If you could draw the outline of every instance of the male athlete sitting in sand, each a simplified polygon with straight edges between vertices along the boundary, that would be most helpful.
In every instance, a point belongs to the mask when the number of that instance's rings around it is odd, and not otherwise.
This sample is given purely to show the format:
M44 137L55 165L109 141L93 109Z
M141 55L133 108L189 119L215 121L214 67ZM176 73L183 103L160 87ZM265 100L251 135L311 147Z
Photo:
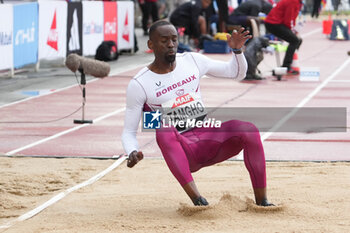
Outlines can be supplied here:
M149 34L148 47L154 51L155 59L151 64L144 68L130 81L127 91L127 103L124 129L122 137L123 146L128 156L128 167L132 167L143 158L143 154L139 150L136 135L142 112L147 111L157 111L169 103L173 103L178 97L185 98L191 95L191 100L203 106L200 95L199 82L201 77L207 74L212 76L225 77L240 81L245 77L247 69L247 63L241 50L246 40L250 38L249 33L242 28L238 31L234 31L228 38L227 43L233 49L231 61L226 62L213 60L199 53L190 53L176 54L178 43L178 36L175 27L167 21L157 21L150 27ZM156 139L168 167L195 205L208 205L207 200L201 196L196 186L191 173L203 168L226 160L236 155L243 149L244 153L244 162L249 172L254 191L256 204L262 206L270 206L266 194L266 173L264 152L258 129L252 123L236 120L223 122L220 128L211 128L210 130L202 128L194 128L180 132L174 127L166 129L163 127L156 130Z

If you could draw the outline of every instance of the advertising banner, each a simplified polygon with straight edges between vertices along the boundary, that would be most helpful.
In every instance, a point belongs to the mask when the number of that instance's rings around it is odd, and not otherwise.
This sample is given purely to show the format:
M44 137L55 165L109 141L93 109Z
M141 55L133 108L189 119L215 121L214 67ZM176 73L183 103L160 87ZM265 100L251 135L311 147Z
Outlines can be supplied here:
M13 40L14 66L16 68L18 68L28 64L35 64L38 60L38 3L24 3L26 4L13 5L13 19L14 23L13 26L14 36Z
M117 44L118 33L117 26L118 28L117 19L117 3L115 2L104 2L104 41L113 41Z
M67 27L67 38L66 42L67 48L67 55L71 54L72 53L76 53L80 55L82 55L83 44L82 37L82 6L81 2L69 2L68 4Z
M118 50L125 49L132 49L134 46L134 3L130 1L119 1L117 2L118 20Z
M344 20L335 20L337 19L333 20L331 33L330 34L330 40L348 40L350 39L348 31L348 24L347 20L343 19Z
M91 55L95 55L97 47L102 43L104 37L103 28L104 17L103 16L104 11L103 8L103 2L98 1L94 2L90 2L84 1L83 4L83 55L86 56Z
M13 66L13 9L12 5L3 4L1 5L0 6L0 22L7 22L5 23L0 23L0 70L12 68Z
M66 51L67 17L67 3L62 1L55 1L45 2L41 1L39 4L39 59L52 59L64 57L66 56Z

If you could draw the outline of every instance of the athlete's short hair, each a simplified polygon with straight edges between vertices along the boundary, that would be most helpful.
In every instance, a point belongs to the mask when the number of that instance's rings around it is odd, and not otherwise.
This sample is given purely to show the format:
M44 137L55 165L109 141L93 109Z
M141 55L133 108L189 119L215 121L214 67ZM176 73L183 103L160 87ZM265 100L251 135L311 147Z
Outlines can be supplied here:
M158 27L168 25L174 25L169 22L170 21L164 20L159 20L155 22L151 25L151 26L149 30L149 38L151 39L152 36Z

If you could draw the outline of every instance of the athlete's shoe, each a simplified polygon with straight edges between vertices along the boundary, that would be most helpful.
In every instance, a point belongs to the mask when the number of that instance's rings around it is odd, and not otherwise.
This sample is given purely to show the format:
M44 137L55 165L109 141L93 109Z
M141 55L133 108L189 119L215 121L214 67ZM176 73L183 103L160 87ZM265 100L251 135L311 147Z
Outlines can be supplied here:
M260 206L265 206L263 207L272 206L276 206L273 204L268 202L268 201L266 198L264 199L263 200L260 204Z
M201 196L199 197L193 201L194 205L197 206L205 206L209 205L209 204L205 198Z
M289 70L288 68L287 75L298 75L301 73L299 71L293 68L290 68Z

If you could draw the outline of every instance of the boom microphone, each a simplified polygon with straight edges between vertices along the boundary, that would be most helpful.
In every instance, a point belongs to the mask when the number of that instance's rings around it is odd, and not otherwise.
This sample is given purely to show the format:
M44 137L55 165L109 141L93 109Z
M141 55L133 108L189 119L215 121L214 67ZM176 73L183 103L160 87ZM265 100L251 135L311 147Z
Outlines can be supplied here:
M76 54L71 54L67 56L65 64L72 72L76 72L78 70L84 72L85 74L93 76L98 78L102 78L107 77L110 71L110 66L108 63L96 60L83 57Z

